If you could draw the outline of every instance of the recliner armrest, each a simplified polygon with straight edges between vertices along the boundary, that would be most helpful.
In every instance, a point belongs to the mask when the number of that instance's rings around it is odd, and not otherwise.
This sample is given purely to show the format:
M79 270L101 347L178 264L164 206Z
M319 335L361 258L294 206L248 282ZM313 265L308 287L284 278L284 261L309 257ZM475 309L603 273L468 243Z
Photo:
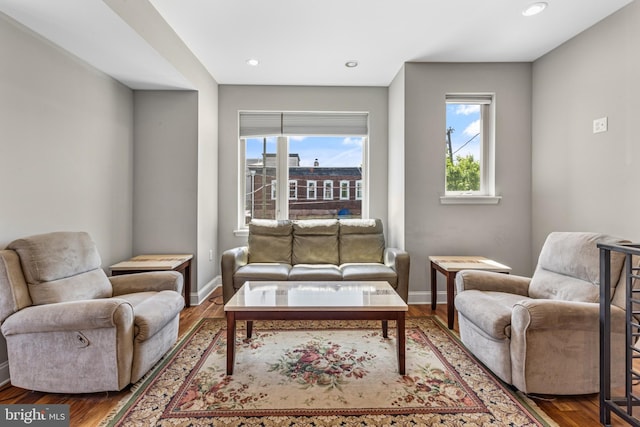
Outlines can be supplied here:
M63 331L108 328L124 324L132 326L134 317L133 308L129 302L118 298L75 301L27 307L8 317L2 325L2 333L6 336L21 334Z
M221 258L221 271L223 286L223 300L225 304L234 295L235 291L233 284L233 277L236 270L242 266L248 264L248 246L243 246L230 249L224 251Z
M161 271L157 272L149 272L129 274L108 277L113 287L113 296L123 295L132 293L154 291L172 290L182 294L183 284L184 279L181 273L174 271Z
M397 285L396 292L406 303L408 299L409 275L410 267L410 256L407 251L397 248L385 248L383 256L385 265L393 269L397 275Z
M560 330L587 331L595 334L599 334L600 310L600 303L592 303L544 299L532 299L520 302L514 305L512 313L512 328L541 331L548 329L554 331ZM621 332L625 321L625 312L621 308L611 305L612 327L614 331Z
M528 296L528 289L531 278L515 275L487 271L471 270L462 270L456 274L456 291L459 293L466 290L472 290L502 292L514 294Z

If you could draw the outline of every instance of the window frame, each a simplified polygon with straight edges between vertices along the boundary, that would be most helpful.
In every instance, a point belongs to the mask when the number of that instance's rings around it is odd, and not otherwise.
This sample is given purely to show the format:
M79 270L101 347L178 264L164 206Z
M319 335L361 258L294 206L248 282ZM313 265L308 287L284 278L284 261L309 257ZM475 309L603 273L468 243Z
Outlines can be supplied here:
M502 197L496 195L495 188L495 155L496 135L495 131L496 105L496 93L450 93L445 95L445 121L447 105L454 104L480 105L481 136L482 140L480 148L480 191L449 191L446 187L446 179L447 171L445 162L443 185L443 194L440 198L442 204L497 204ZM446 130L446 120L444 128Z
M307 200L317 200L317 180L307 180ZM313 188L313 197L310 196L310 189Z
M340 180L339 184L340 186L339 196L339 200L350 200L350 190L349 185L350 187L350 181L348 180ZM346 195L345 197L343 193L346 188Z
M370 112L364 111L305 111L301 112L291 111L280 112L259 110L238 110L238 168L237 227L234 233L239 236L248 235L248 224L246 220L246 186L251 176L245 173L246 165L247 140L253 138L276 137L276 179L272 181L272 188L270 192L275 202L275 220L283 220L289 218L289 199L277 196L288 193L288 176L289 138L297 135L314 136L320 136L357 137L362 139L362 157L361 172L362 190L361 207L361 218L369 218L369 200L368 183L370 179L369 163L369 144L370 140L369 129ZM281 123L278 130L268 126L260 127L262 119L266 118L267 125L271 125L273 115L286 116L289 124L300 125L304 128L314 124L312 116L311 122L305 121L310 116L318 115L319 119L319 132L282 133L282 119L277 119ZM248 125L257 124L256 128L242 128L241 119L243 114L256 114L259 120L252 122ZM319 186L316 180L314 200L335 201L334 186L331 180L330 198L325 199L318 196ZM330 129L338 123L345 130L338 133L323 133L321 129ZM340 116L337 123L334 119L336 115ZM242 129L249 129L246 133Z
M323 199L321 200L334 200L333 185L333 180L324 180L323 183ZM327 184L331 184L328 187ZM329 189L329 192L327 192L327 189ZM329 193L329 196L326 195Z
M289 179L288 183L289 187L288 190L289 200L297 200L298 198L298 184L297 180L293 180ZM292 185L293 183L293 187L292 189ZM292 192L293 189L293 194Z

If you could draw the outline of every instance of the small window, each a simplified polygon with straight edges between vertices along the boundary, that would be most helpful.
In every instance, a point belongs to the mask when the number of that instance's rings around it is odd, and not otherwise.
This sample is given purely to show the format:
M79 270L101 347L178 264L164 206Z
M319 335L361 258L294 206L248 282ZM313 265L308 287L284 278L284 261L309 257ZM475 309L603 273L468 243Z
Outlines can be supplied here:
M333 198L333 181L329 180L325 180L324 183L323 199L326 200L332 200Z
M276 180L272 180L271 183L271 198L272 200L276 200L276 194L277 182Z
M342 180L341 182L340 180L340 200L349 200L350 194L349 185L349 181Z
M316 194L317 186L317 182L315 181L307 181L307 199L312 200L316 200L317 196Z
M290 200L294 200L298 198L297 195L297 180L289 180L289 198Z
M362 180L357 180L356 183L356 200L362 200L363 196Z
M494 137L493 126L494 96L490 94L459 94L446 96L445 160L445 196L495 196L494 169Z

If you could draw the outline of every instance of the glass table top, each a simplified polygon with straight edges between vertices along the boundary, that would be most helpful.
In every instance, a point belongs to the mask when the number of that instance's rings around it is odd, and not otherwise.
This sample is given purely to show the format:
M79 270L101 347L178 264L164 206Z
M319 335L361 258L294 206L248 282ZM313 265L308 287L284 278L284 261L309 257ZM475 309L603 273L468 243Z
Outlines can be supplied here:
M382 281L376 282L356 281L312 282L273 281L269 282L246 282L224 307L225 311L250 311L299 310L329 310L344 311L353 310L408 311L408 306L387 282Z

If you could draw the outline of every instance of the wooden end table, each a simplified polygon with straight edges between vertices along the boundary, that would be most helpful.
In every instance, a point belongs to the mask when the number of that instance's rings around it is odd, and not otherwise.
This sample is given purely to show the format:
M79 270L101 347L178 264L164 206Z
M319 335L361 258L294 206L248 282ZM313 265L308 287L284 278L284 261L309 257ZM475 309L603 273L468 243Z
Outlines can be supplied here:
M454 325L454 310L455 280L457 272L464 270L480 270L504 273L509 273L511 268L490 259L480 256L429 256L431 281L431 306L432 310L436 310L437 290L436 271L440 272L446 277L447 305L447 324L449 329L452 329Z
M191 266L192 254L146 254L144 255L139 255L129 259L110 266L111 274L115 276L120 275L153 271L176 271L182 273L184 278L184 298L186 307L190 307L191 279Z

